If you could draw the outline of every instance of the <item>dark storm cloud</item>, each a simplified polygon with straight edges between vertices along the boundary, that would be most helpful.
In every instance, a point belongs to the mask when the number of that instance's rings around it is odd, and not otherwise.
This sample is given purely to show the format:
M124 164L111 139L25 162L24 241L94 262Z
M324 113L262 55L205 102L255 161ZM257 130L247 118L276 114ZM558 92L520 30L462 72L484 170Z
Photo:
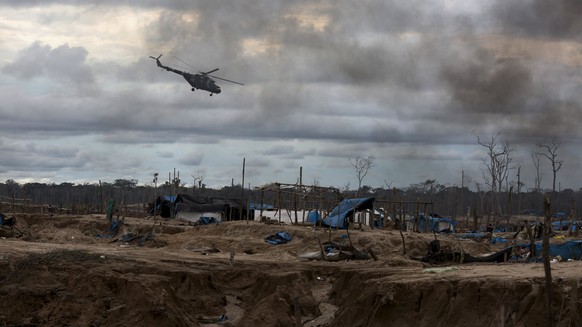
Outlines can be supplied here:
M6 100L1 116L0 127L16 136L19 129L26 128L39 135L76 134L94 134L98 143L158 146L165 143L218 143L229 140L244 140L251 144L240 152L265 150L270 159L323 157L346 158L370 154L398 153L410 160L457 158L455 151L430 152L432 145L476 143L470 131L500 131L511 141L527 142L568 133L579 136L575 123L581 120L581 67L538 57L535 47L524 47L512 52L502 46L487 44L486 35L494 33L514 47L512 37L554 40L579 40L576 2L566 0L553 2L557 6L546 5L541 1L496 1L490 6L475 0L478 11L447 9L444 1L350 1L308 2L263 0L226 3L221 1L103 1L95 6L82 1L62 1L63 4L82 5L82 10L93 13L111 10L108 6L131 6L131 10L148 9L148 17L157 17L143 29L141 40L132 40L125 58L141 57L133 62L99 57L105 51L94 45L79 43L34 44L23 49L2 71L23 83L41 76L61 89L45 91L39 96L29 90L36 85L30 82L20 94L5 88L0 95ZM161 54L165 64L193 72L220 68L216 75L246 83L242 86L219 82L224 93L210 97L203 91L192 92L182 77L159 69L148 56ZM84 82L102 90L100 96L69 97L64 91ZM203 158L198 153L179 154L169 156L184 163L210 164L211 154ZM271 147L269 141L284 141L297 140L292 147ZM395 143L411 148L409 152L391 152ZM314 149L304 150L300 147L304 140L312 141ZM46 2L18 1L11 4L22 6ZM181 58L193 66L186 67L172 56ZM427 144L421 151L413 147ZM564 23L556 18L564 14Z
M501 33L507 33L524 36L533 37L539 37L555 39L565 39L582 40L582 1L576 0L529 0L515 1L497 0L492 7L492 14L498 27L502 29Z
M455 103L457 103L462 111L486 113L490 112L497 113L501 112L507 113L525 110L525 100L531 91L531 75L528 67L519 61L511 59L501 60L495 59L493 54L485 49L479 48L467 51L466 47L461 55L454 53L448 61L443 63L441 77L449 89Z

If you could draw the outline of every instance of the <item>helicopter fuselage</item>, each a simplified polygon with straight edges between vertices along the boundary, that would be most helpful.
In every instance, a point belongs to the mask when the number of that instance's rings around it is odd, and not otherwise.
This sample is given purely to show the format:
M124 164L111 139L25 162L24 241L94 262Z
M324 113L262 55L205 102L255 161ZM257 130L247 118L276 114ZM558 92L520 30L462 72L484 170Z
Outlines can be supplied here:
M197 74L183 73L182 75L186 80L192 87L192 91L199 89L218 94L221 93L221 89L215 82L211 77L205 76L201 74Z
M204 90L210 92L211 97L214 93L218 94L221 93L221 89L211 77L211 76L217 79L241 85L245 85L244 84L216 76L209 75L219 69L217 68L207 72L200 72L200 74L193 74L166 66L161 63L159 59L161 55L157 57L150 56L150 58L156 60L157 66L169 71L183 76L187 82L191 85L192 89L190 90L194 91L198 89Z

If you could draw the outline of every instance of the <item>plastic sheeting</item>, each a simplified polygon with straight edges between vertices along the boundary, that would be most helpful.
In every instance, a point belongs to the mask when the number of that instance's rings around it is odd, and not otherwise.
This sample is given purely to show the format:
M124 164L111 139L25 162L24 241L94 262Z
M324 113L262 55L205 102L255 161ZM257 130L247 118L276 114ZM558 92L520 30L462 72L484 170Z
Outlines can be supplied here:
M345 199L328 214L322 221L323 225L335 228L346 229L349 223L349 217L352 217L355 211L364 210L373 208L374 198L356 198L352 199Z

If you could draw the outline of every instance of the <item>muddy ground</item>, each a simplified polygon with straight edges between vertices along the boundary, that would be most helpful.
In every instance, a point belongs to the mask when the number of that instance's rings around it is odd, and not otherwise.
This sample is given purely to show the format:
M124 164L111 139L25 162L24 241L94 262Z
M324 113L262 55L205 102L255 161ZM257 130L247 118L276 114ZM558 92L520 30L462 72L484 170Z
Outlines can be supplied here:
M102 215L64 216L17 215L16 229L0 227L0 301L4 304L0 314L0 326L491 326L546 326L546 313L543 265L538 263L513 263L447 264L435 268L412 259L426 254L428 242L435 238L433 234L403 233L406 251L404 255L402 237L398 231L365 229L346 232L304 226L272 225L256 222L227 222L216 225L192 226L180 221L127 218L115 236L108 238L109 221ZM580 286L582 261L552 263L552 318L555 326L581 326ZM320 243L329 240L374 253L378 259L329 261L302 259L305 254L313 255L320 251ZM475 256L500 250L485 242L438 236L443 246ZM264 239L281 231L287 231L294 238L286 244L270 245Z

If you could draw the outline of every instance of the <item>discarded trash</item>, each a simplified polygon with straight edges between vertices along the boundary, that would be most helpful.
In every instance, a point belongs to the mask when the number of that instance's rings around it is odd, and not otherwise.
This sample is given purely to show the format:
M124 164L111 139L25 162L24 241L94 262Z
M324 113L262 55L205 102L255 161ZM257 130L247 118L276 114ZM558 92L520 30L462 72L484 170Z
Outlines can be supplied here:
M264 239L267 243L275 245L282 244L286 243L292 240L292 236L289 233L285 231L281 231L274 235L271 235Z
M370 254L364 250L360 250L348 245L343 245L331 242L322 244L322 249L325 254L325 258L324 258L321 251L308 252L297 256L302 259L313 260L338 261L343 260L365 260L370 259Z
M131 233L127 233L122 235L120 239L124 242L127 243L131 243L135 241L137 241L137 245L139 246L143 246L144 245L146 241L155 239L155 235L151 233L141 234Z
M14 217L7 218L4 214L0 213L0 226L14 226L16 222Z
M217 224L221 221L216 220L216 218L215 217L211 217L201 216L197 221L193 222L189 222L189 225L196 226L205 225L216 224Z
M111 220L111 222L107 233L105 234L100 234L96 235L96 237L101 238L113 238L118 232L120 226L123 225L123 221L117 220Z

